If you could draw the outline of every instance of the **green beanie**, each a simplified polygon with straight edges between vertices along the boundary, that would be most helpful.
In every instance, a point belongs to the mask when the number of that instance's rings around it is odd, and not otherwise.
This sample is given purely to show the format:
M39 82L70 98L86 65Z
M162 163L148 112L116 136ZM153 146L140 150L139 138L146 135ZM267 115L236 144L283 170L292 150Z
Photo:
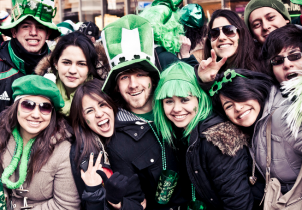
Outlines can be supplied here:
M245 23L250 31L251 31L250 27L249 26L249 17L251 13L255 10L259 8L265 7L269 7L274 9L280 13L285 19L291 21L291 19L288 11L285 6L281 1L277 0L252 0L246 5L244 13L244 19Z
M16 97L20 95L27 95L44 96L50 99L54 106L57 111L65 105L64 101L61 95L59 90L54 82L42 76L36 75L29 75L18 78L12 83L13 97L14 101Z

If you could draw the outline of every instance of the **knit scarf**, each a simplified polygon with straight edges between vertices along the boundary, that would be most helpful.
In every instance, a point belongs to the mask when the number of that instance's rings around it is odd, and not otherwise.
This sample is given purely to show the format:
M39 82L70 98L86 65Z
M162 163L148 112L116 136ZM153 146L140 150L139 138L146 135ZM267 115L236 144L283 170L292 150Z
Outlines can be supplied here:
M43 46L41 50L41 54L36 54L28 52L16 38L12 38L10 42L9 43L9 53L11 58L13 62L16 66L23 74L28 75L33 74L36 66L41 59L48 54L48 47L46 43Z
M6 184L6 187L10 189L16 189L20 187L24 182L26 178L28 165L28 161L30 156L31 148L35 140L35 138L29 140L29 141L23 149L23 140L19 132L17 127L15 127L12 132L12 134L16 142L16 146L13 158L9 166L5 168L3 172L1 177L2 183ZM15 171L19 164L21 161L19 169L19 180L15 183L9 180L9 178Z

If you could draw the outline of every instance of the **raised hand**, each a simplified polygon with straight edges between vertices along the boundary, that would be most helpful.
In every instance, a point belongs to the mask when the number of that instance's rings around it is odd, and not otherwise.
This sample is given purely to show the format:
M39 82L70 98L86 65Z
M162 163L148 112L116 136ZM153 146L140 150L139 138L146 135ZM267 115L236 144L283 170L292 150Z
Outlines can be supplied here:
M216 61L217 57L215 52L213 48L211 51L211 57L206 60L202 60L199 65L198 70L198 75L202 81L204 83L212 81L215 79L216 75L220 69L225 63L227 59L227 57L223 57L219 62Z
M180 36L180 41L181 45L180 52L179 51L181 58L188 58L190 57L190 53L191 43L190 39L185 36Z
M95 172L98 170L103 170L102 167L102 165L100 163L102 155L103 152L100 152L97 158L95 165L93 167L93 159L94 157L93 152L90 156L88 168L86 172L85 173L82 169L81 172L81 177L84 182L87 186L97 186L101 184L102 184L102 178Z

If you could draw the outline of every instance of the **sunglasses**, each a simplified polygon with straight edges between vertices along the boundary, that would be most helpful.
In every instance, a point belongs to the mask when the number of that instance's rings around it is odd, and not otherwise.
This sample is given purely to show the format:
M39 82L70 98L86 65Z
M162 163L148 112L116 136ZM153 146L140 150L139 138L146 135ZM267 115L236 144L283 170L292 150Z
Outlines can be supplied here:
M28 113L34 110L36 106L40 106L39 107L40 112L44 115L47 115L51 113L53 108L52 104L47 102L42 103L38 104L35 104L37 103L30 100L25 100L21 102L21 107L22 111Z
M284 56L276 56L271 60L271 64L275 66L275 65L279 65L284 63L284 59L286 58L290 61L295 61L300 59L302 54L302 52L297 53L291 54L287 56L282 57Z
M214 41L220 36L220 30L222 30L223 34L224 34L228 37L232 37L236 36L237 30L237 28L235 26L231 25L228 25L220 27L210 29L209 34L208 32L208 37L212 43Z

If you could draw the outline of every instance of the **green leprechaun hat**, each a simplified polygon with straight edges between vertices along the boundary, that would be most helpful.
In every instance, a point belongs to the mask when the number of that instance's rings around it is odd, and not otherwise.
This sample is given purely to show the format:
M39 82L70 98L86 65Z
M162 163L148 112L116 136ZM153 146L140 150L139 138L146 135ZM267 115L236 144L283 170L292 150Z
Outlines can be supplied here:
M110 65L111 69L105 82L102 89L105 93L109 94L115 87L116 81L118 74L126 70L133 69L140 69L150 73L150 76L155 78L159 81L159 71L154 64L155 63L154 50L154 43L153 30L150 24L146 19L136 15L126 15L118 20L106 26L103 30L101 34L102 39L103 43Z
M294 4L302 5L302 0L289 0Z
M52 24L52 19L55 15L57 10L54 6L54 0L12 0L12 6L13 4L12 12L11 17L12 15L12 21L10 24L3 26L0 27L0 31L6 35L7 36L12 36L11 33L10 29L15 27L25 19L30 16L43 25L49 28L52 32L50 35L49 39L51 40L61 35L61 34L57 26L53 23Z

